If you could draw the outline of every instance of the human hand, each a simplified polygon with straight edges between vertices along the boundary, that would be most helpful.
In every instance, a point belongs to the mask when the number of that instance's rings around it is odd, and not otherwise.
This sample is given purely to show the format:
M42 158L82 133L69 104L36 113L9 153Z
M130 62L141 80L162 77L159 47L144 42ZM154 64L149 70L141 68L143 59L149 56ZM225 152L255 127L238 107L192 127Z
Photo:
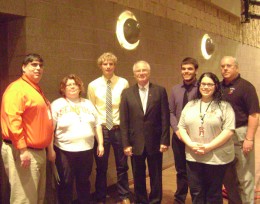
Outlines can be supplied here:
M56 157L56 153L53 148L48 148L47 155L48 160L52 162L55 162Z
M162 152L162 153L167 151L168 150L168 146L161 144L160 147L160 152Z
M195 154L202 155L206 154L211 151L211 147L210 144L200 144L199 143L198 148L195 152Z
M243 143L243 146L242 147L244 155L247 155L251 150L252 152L253 148L254 143L255 142L251 141L245 139Z
M31 158L32 157L31 154L27 149L28 148L24 148L20 150L20 157L21 163L21 167L26 168L28 168L30 166Z
M178 139L182 141L182 140L179 130L178 130L174 133L177 135Z
M195 152L195 151L199 150L202 146L203 144L196 142L190 142L188 145L188 146L191 150Z
M132 146L127 146L129 147L125 147L124 150L124 154L127 156L132 156L133 155L132 150Z
M98 145L97 151L97 155L98 157L102 157L104 154L104 146L102 145Z
M196 142L191 142L189 145L189 146L195 154L202 155L203 155L209 152L210 151L210 147L209 144L204 144Z

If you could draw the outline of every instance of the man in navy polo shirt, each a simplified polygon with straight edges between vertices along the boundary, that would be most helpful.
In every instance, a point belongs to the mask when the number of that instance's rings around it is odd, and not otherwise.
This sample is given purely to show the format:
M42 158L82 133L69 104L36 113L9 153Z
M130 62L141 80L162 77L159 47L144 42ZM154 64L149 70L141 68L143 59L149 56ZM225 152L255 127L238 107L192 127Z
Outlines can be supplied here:
M235 154L236 156L234 161L227 170L226 175L224 180L224 184L227 190L229 198L229 203L233 203L237 204L241 203L235 195L233 190L238 188L243 204L250 204L254 203L254 189L255 167L254 138L258 126L259 116L259 103L255 87L248 81L240 77L238 63L235 57L229 56L222 57L220 64L221 71L223 78L222 85L224 93L224 99L230 102L235 112L236 122L236 127L233 139L235 147ZM239 183L238 187L232 178L236 173Z

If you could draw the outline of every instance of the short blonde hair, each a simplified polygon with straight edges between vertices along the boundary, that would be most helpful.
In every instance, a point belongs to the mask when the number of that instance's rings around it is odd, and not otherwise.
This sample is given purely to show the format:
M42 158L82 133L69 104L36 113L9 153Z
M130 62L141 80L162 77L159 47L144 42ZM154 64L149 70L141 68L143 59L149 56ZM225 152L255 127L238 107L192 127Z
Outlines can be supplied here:
M112 61L116 66L117 62L117 58L114 54L110 52L105 52L107 53L104 53L98 58L97 63L98 66L101 66L103 62L104 63L106 61Z

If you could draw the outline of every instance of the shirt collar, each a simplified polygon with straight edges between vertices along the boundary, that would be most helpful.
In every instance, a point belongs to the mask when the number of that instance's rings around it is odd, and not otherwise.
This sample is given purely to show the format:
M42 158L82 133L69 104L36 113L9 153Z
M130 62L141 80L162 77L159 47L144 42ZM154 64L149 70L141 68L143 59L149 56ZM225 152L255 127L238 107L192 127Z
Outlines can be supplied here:
M107 83L108 80L110 80L112 84L113 83L116 81L117 76L114 74L113 75L110 79L107 79L103 74L102 76L103 80Z
M235 84L237 80L241 78L239 73L238 76L229 83L227 84L225 84L225 80L222 81L222 85L227 87L228 86L234 85Z
M190 87L195 87L199 84L198 83L196 78L192 83L188 85L184 83L184 82L183 80L182 86L183 88Z
M149 81L143 88L142 86L138 84L139 89L144 88L147 90L149 89Z
M22 81L23 79L25 81L37 90L40 91L41 91L41 90L38 84L36 84L29 80L27 76L26 78L26 75L22 75L21 79L22 77Z

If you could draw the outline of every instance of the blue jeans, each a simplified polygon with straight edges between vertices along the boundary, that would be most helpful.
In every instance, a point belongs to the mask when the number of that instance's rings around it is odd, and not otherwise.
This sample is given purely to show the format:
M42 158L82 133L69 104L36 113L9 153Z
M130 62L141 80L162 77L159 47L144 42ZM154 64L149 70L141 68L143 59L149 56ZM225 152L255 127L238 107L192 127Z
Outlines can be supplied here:
M120 199L122 200L126 198L129 198L129 192L128 175L127 170L128 172L127 156L125 156L123 151L122 142L120 131L120 129L112 130L103 129L104 145L104 153L103 157L98 157L96 154L97 142L95 142L94 148L94 152L97 169L96 167L96 178L95 185L96 193L95 191L96 196L96 200L99 202L105 202L106 198L107 190L107 176L108 162L110 150L110 146L112 145L114 152L115 160L116 164L117 178L117 189Z
M193 162L187 161L187 173L189 186L193 204L221 204L223 203L222 192L222 184L225 172L228 164L220 165L213 165L195 162Z

